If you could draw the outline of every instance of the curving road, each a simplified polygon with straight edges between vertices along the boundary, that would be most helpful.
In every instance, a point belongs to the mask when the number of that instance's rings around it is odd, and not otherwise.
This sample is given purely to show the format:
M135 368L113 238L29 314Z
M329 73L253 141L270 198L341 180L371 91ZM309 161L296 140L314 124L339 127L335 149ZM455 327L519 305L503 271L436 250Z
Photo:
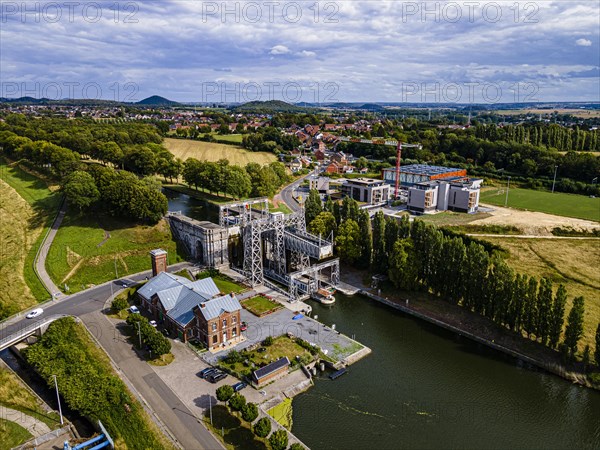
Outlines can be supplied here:
M216 439L158 376L148 364L137 356L131 345L115 326L102 313L106 302L113 292L118 292L122 287L123 279L130 283L143 280L152 273L149 271L112 281L44 305L44 316L59 314L72 315L80 318L117 366L120 373L127 383L132 385L141 397L142 401L156 414L184 449L221 449L224 447ZM21 316L14 316L0 325L0 340L28 326L32 323ZM179 271L188 263L182 263L169 267L169 271Z
M304 180L312 174L312 172L307 175L303 176L292 183L283 188L278 195L281 200L294 212L298 212L301 208L300 204L294 199L293 195L293 191L297 189Z

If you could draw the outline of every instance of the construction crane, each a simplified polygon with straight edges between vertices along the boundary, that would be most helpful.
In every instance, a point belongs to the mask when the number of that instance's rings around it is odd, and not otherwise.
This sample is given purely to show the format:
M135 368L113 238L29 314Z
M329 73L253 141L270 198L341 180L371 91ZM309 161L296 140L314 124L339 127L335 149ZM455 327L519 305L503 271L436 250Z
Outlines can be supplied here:
M397 152L395 176L395 190L394 194L397 199L399 195L400 177L401 155L403 147L408 148L417 148L421 149L423 145L417 144L409 144L394 140L382 139L366 139L340 136L336 136L340 141L347 142L368 144L392 146L397 148Z

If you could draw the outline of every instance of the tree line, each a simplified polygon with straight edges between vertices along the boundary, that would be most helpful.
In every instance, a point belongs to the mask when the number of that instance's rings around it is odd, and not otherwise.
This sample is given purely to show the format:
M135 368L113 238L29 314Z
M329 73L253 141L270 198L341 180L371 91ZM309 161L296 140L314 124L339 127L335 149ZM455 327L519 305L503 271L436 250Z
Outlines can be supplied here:
M278 188L289 181L289 177L283 164L279 162L274 162L268 165L262 166L257 163L250 163L243 167L230 165L228 159L222 159L216 162L202 161L192 158L183 163L182 175L185 182L196 189L201 188L207 189L210 193L225 194L237 199L248 197L271 197L277 192Z
M567 292L563 284L555 288L548 278L537 279L514 271L494 247L487 248L475 239L445 232L433 225L416 219L411 225L406 215L400 220L378 212L371 220L367 211L359 209L355 200L345 197L340 205L328 199L323 206L317 191L311 191L304 206L309 231L326 237L334 232L336 251L342 261L375 273L386 274L395 288L407 291L423 290L483 316L504 327L560 351L568 360L574 360L579 351L578 345L583 333L585 302L583 297L575 297L565 323ZM600 323L596 335L596 362L600 363ZM591 349L585 348L580 355L585 360Z

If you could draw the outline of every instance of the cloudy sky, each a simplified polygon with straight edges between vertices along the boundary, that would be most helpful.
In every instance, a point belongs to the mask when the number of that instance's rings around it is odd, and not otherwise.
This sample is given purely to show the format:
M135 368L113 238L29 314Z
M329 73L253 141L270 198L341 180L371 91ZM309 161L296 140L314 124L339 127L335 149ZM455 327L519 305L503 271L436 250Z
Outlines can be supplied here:
M439 102L600 101L600 1L573 1L501 2L472 1L458 2L346 1L247 1L218 2L154 0L123 2L54 1L16 2L1 0L0 33L0 96L17 97L26 95L53 98L97 98L137 101L154 94L179 101L226 102L278 99L296 102L367 101L400 102Z

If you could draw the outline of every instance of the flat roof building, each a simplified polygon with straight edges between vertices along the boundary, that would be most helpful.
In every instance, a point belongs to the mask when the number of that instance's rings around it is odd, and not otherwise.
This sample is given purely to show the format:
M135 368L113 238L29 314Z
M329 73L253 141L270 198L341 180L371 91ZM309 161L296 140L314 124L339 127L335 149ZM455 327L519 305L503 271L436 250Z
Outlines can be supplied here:
M407 207L409 211L423 214L449 210L454 211L470 213L475 213L478 209L480 187L483 180L479 179L465 179L458 181L434 180L415 184L408 189L408 203Z
M390 185L381 180L366 178L359 178L355 179L348 179L341 187L342 195L352 198L357 201L372 205L376 205L385 203L389 200L390 192Z
M435 180L457 181L467 177L467 173L466 169L453 168L438 166L433 166L422 164L413 164L400 167L400 185L404 187L409 187L419 183ZM395 184L396 178L396 168L386 168L382 170L382 177L385 182L389 184Z

